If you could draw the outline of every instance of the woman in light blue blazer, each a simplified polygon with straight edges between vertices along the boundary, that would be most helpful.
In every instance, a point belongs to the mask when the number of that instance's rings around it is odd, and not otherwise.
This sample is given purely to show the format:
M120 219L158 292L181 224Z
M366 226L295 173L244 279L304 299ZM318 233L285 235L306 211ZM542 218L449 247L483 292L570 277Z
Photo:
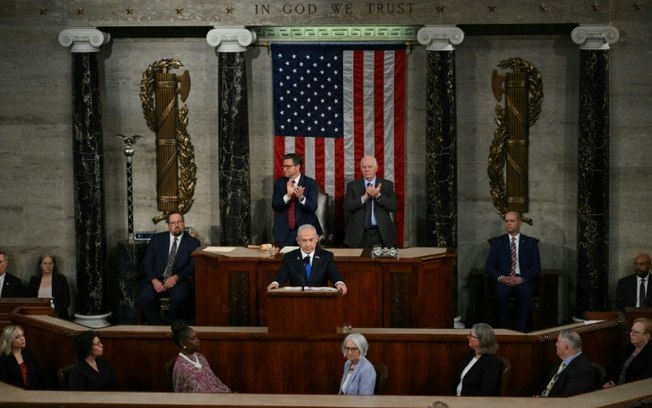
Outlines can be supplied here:
M343 355L347 360L344 365L344 371L340 386L339 394L354 395L373 395L376 381L376 372L371 362L365 358L368 350L368 343L365 337L359 333L352 333L345 338L342 344L342 349Z

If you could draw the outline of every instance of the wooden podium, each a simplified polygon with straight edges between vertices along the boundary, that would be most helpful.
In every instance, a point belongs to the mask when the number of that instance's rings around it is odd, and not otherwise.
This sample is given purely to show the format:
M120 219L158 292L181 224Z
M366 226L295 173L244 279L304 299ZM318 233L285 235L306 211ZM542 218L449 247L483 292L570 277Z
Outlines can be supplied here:
M341 254L338 249L328 249L334 253L337 268L347 284L348 293L340 299L347 314L346 323L356 327L448 328L453 327L455 286L454 275L455 250L450 248L412 248L401 250L400 258L370 258L368 249L356 256ZM268 256L257 250L238 248L222 253L205 248L198 248L193 254L196 267L195 282L196 324L204 326L268 326L267 287L280 268L282 259L280 255Z
M319 290L320 288L309 288L305 291L298 287L287 287L268 291L266 295L268 323L268 333L299 334L332 333L336 333L337 327L344 325L344 311L341 293L336 290Z

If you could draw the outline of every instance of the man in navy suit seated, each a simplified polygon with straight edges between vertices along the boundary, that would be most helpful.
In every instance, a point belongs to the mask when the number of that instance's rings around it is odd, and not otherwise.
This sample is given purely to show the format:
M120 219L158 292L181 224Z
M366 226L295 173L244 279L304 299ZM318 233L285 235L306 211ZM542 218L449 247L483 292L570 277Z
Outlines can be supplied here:
M347 291L346 285L336 268L333 254L330 252L317 247L318 241L318 236L315 227L309 224L305 224L299 227L297 241L300 248L292 251L285 254L278 274L268 286L268 290L275 289L289 280L291 286L326 286L329 280L334 283L334 286L344 295Z
M499 327L508 328L509 324L507 299L512 294L517 298L516 330L523 332L529 331L528 322L532 306L532 300L541 267L540 256L537 239L524 235L520 231L522 221L519 213L514 211L504 214L504 222L507 233L493 239L485 267L485 271L494 280L494 291Z
M185 223L183 215L178 212L174 211L168 214L166 222L168 227L168 231L154 235L148 245L143 260L143 266L145 274L145 281L142 286L138 299L144 314L148 322L155 325L169 324L179 318L189 318L191 294L190 280L194 277L195 267L194 260L191 254L196 248L200 246L200 242L185 231ZM170 297L170 306L164 323L159 313L158 300L162 297Z
M272 205L275 215L273 230L273 237L280 247L296 245L297 228L304 224L312 224L320 237L323 232L316 213L317 208L318 186L315 180L302 174L301 169L303 161L301 157L294 153L288 153L283 158L282 168L285 176L275 181L273 193Z

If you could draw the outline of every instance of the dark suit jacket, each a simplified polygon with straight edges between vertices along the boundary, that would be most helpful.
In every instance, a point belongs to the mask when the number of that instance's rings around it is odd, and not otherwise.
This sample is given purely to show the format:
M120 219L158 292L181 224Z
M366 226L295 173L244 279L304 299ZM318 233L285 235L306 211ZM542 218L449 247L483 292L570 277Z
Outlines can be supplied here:
M147 283L151 282L155 278L161 280L163 277L170 249L170 233L166 231L154 235L147 246L143 260L143 266ZM180 281L184 281L194 276L195 266L194 260L191 254L200 244L199 240L191 236L184 230L178 247L173 267L173 274L177 275Z
M366 190L366 181L362 178L351 182L347 186L345 199L343 205L344 210L348 213L348 219L346 227L346 234L344 244L350 247L360 247L365 229L364 230L365 214L365 204L362 203L361 198L364 194ZM395 228L391 213L396 211L397 202L392 181L376 177L375 187L381 183L381 196L378 200L374 199L374 211L380 234L386 247L391 247L396 246Z
M576 395L595 390L597 386L594 369L586 355L582 353L573 360L560 374L550 391L548 397L567 397ZM552 369L550 374L543 385L542 390L546 387L551 378L555 375L562 361L558 361L560 362Z
M317 206L318 186L315 180L302 174L301 174L298 185L305 187L304 195L306 199L305 204L295 203L295 230L290 230L288 222L288 210L290 202L286 204L283 199L284 196L287 192L287 183L288 179L284 177L279 179L275 182L272 201L272 209L276 213L274 221L273 232L274 240L281 244L290 245L296 245L296 228L305 224L310 224L314 226L318 235L322 236L323 232L316 214Z
M70 291L66 277L60 273L54 273L52 279L52 295L54 303L55 311L56 316L63 319L69 319L68 309L71 301ZM25 293L27 297L38 297L38 293L41 282L41 276L36 276L36 275L31 278L26 292Z
M632 361L625 373L625 382L627 383L652 377L652 343L650 340ZM616 382L618 379L623 366L625 362L634 350L635 347L631 343L627 345L615 371L611 373L609 380Z
M538 278L541 269L540 256L537 239L525 235L521 233L519 238L518 257L521 277L525 280L525 283L535 284ZM501 275L509 276L511 267L511 258L510 239L508 234L504 234L492 240L489 254L486 261L485 268L486 273L496 282Z
M24 388L23 378L18 364L13 354L0 356L0 381L8 383L20 388ZM38 368L36 357L32 353L27 350L23 349L23 359L27 368L27 373L29 385L26 389L41 389L40 384Z
M311 275L309 280L307 279L303 260L299 249L294 250L284 255L279 272L272 280L282 285L289 280L290 286L327 286L329 280L334 284L340 281L344 282L344 280L337 270L335 265L333 253L317 248L314 253L311 268Z
M471 367L462 380L462 385L461 396L498 396L500 392L500 383L503 366L502 361L494 354L483 354L477 362ZM471 353L465 360L458 374L458 379L463 370L475 355L475 353Z
M638 279L636 274L633 274L620 279L617 284L616 293L616 310L620 311L624 311L626 307L637 307L636 302L638 289ZM652 284L648 281L652 276L649 272L646 279L647 284L647 288L645 305L648 307L652 307Z
M70 370L68 383L70 390L83 391L113 391L117 390L117 382L112 367L105 358L99 357L96 360L99 372L94 370L86 361L78 361Z
M0 291L0 298L22 297L24 293L24 287L22 281L17 277L9 273L5 272L4 283Z

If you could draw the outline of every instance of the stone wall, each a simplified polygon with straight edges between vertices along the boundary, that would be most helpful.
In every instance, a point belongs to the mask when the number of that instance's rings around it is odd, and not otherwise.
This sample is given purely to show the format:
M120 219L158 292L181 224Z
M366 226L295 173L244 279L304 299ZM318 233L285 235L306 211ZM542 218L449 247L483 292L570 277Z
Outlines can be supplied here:
M229 2L188 1L181 17L174 14L176 3L135 1L125 6L122 2L91 0L82 6L30 0L10 2L0 10L1 71L0 128L0 224L2 228L0 246L10 253L10 271L27 281L35 270L39 253L53 253L74 288L75 280L72 172L70 50L60 46L56 38L62 29L82 23L118 34L100 52L105 160L107 239L110 253L126 235L126 189L125 160L117 133L141 135L133 161L136 231L159 229L150 221L156 212L154 135L145 125L139 98L140 77L149 64L163 58L179 58L190 73L192 85L187 104L189 111L188 131L195 147L198 180L194 204L186 219L204 244L219 242L219 220L217 162L217 56L203 36L215 24L248 24L242 15L257 3L238 0L233 21L223 13ZM439 13L433 1L425 13L376 15L376 21L397 25L458 24L468 35L456 48L458 123L458 232L459 310L463 314L467 305L466 277L472 268L482 267L488 250L486 239L502 232L502 224L491 204L487 172L488 151L492 136L496 101L491 92L491 74L501 60L516 56L530 61L542 72L545 96L540 120L530 129L530 212L535 224L522 232L540 238L543 267L563 270L560 288L561 321L569 320L575 303L577 181L579 48L570 38L572 23L609 22L620 30L620 40L611 47L610 287L614 288L617 279L631 271L631 260L640 251L652 252L652 212L652 171L647 153L652 150L652 97L647 70L651 65L652 7L621 1L604 2L600 10L555 4L551 11L524 9L521 1L501 2L493 12L470 1L457 2ZM251 163L252 243L271 241L272 148L271 56L264 45L247 50L249 86ZM414 43L408 57L406 228L406 246L424 245L424 150L426 50ZM275 18L284 25L365 23L375 17L365 13L339 20L330 15L305 21L302 16L251 16L251 25ZM158 25L172 27L167 31L151 28ZM116 29L116 25L132 27L134 31ZM505 30L505 23L520 24ZM206 11L196 15L198 6Z

